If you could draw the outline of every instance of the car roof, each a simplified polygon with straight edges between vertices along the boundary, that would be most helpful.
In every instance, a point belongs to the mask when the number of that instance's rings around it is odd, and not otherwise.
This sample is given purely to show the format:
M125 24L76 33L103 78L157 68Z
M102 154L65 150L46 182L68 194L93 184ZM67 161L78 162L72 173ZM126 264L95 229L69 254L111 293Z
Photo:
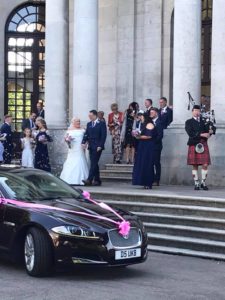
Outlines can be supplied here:
M35 171L37 173L42 173L45 172L37 169L31 168L27 168L21 167L20 165L6 164L8 165L4 164L3 164L1 165L0 166L0 172L3 173L22 173L26 172Z

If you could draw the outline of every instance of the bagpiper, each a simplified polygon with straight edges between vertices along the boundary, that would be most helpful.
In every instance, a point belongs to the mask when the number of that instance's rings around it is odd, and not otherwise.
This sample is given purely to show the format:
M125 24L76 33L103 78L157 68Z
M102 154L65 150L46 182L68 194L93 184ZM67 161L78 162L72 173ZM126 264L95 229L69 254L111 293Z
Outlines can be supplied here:
M204 190L209 190L206 184L206 180L208 172L208 167L211 163L210 155L208 146L207 142L210 137L214 132L202 118L201 115L201 107L198 105L194 105L192 111L192 118L187 120L185 124L185 129L189 137L187 145L189 146L188 151L187 164L192 166L192 174L194 181L195 185L194 190L200 190L200 188ZM201 173L201 183L200 185L198 173L199 166L202 166Z

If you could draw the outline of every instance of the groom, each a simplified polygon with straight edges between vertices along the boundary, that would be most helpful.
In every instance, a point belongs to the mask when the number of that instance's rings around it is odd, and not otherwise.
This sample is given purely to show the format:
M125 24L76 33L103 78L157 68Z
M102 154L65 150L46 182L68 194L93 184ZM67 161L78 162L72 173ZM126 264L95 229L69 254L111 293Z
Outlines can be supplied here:
M99 120L97 115L97 111L92 109L89 113L89 117L90 121L87 125L86 131L82 142L83 148L86 148L86 144L88 143L88 145L90 157L91 166L90 167L88 179L83 181L86 186L90 185L99 186L101 185L101 183L98 163L101 156L102 150L104 150L104 145L106 140L107 132L106 126L105 122Z

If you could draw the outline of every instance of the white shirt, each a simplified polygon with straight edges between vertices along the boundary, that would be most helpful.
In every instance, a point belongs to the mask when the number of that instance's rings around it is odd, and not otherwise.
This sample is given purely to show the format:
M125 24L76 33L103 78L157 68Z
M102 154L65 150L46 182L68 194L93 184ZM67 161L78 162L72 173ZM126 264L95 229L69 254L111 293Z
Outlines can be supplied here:
M157 120L158 120L158 117L154 119L153 120L154 125L155 125Z
M164 106L166 107L162 108L162 112L165 113L166 113L167 107L169 106Z
M92 127L95 127L96 123L100 122L99 121L98 117L95 121L92 121Z

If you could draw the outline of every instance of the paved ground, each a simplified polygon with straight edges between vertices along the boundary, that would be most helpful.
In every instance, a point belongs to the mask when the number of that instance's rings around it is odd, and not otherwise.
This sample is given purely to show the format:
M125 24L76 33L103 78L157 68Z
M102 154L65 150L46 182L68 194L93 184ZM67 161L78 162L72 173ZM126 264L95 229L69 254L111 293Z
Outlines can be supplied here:
M4 262L0 259L0 300L24 300L28 299L37 300L50 300L48 299L61 300L121 300L170 300L180 300L193 299L201 300L205 299L216 300L220 300L225 299L225 262L221 262L188 257L177 256L162 254L150 253L148 261L143 264L130 267L123 269L92 269L88 268L68 273L61 273L49 278L34 278L27 276L22 267L16 267L9 263Z
M217 198L224 199L225 201L225 188L217 187L210 187L209 191L204 191L202 190L198 191L194 191L193 187L191 186L172 186L164 185L157 187L154 186L152 190L145 190L141 187L133 186L129 183L111 182L112 183L107 182L103 182L103 185L99 187L81 187L84 189L92 192L93 191L113 192L116 193L129 193L154 195L175 196L182 196L208 198Z

